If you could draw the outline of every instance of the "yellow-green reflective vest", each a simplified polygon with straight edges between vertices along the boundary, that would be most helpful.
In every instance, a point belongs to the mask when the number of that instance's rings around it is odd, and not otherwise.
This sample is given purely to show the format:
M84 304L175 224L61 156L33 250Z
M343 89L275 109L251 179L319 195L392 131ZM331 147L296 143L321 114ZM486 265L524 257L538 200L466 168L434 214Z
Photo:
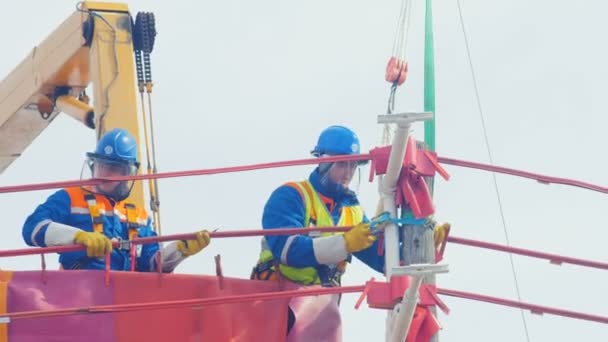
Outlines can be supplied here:
M363 211L359 205L342 207L342 211L338 223L335 224L325 205L308 180L300 182L293 182L286 184L295 188L300 194L303 200L305 207L305 227L318 226L353 226L363 221ZM279 268L282 275L288 279L298 283L308 285L321 283L316 268L312 267L299 268L288 266L283 264L279 264ZM262 251L260 255L259 264L271 262L280 259L274 257L264 238L262 241ZM311 238L343 233L321 232L323 233L309 234ZM342 272L337 272L336 276L340 277L343 272L346 263L343 261L336 267ZM275 271L273 265L272 270Z

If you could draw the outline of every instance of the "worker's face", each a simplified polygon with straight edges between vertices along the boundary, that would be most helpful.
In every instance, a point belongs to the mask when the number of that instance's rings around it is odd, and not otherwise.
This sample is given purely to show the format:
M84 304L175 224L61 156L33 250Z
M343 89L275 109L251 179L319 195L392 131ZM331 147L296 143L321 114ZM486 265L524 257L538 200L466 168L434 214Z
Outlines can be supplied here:
M136 169L133 165L121 163L109 162L98 160L94 162L93 169L93 176L97 178L106 178L126 176L134 175L136 173ZM115 196L119 193L129 192L133 182L128 180L122 181L105 182L98 185L97 186L98 191L104 194L113 195Z
M357 161L340 161L336 162L333 162L331 166L327 172L327 175L332 182L339 184L344 188L348 188L349 185L359 165Z
M111 177L116 177L125 176L124 171L124 166L117 164L101 162L97 161L94 165L94 171L93 173L94 177L104 178ZM109 193L113 191L121 182L105 182L96 186L99 190L104 193Z

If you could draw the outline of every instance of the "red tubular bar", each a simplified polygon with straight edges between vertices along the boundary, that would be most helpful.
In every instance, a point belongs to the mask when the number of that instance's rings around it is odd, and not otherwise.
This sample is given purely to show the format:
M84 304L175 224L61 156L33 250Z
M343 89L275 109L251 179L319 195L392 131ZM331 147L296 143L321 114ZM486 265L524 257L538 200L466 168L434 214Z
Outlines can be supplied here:
M321 162L343 161L366 160L370 159L370 154L363 154L352 156L342 156L315 158L247 165L242 166L170 172L130 176L68 181L6 186L0 187L0 193L19 192L62 188L74 186L94 185L109 181L134 180L155 179L217 174L223 173L238 172L272 168L303 165L317 164ZM445 164L513 175L536 180L542 183L548 184L553 183L578 187L604 193L608 193L608 187L593 184L576 180L549 176L508 168L473 162L466 161L443 157L438 157L439 162Z
M608 324L608 317L588 314L572 311L542 306L494 297L460 291L437 288L437 293L444 295L468 299L517 308L529 310L533 313L538 314L549 314L584 320L593 321L605 324Z
M489 249L512 253L537 258L546 259L553 263L559 264L566 263L606 270L608 270L608 263L604 263L600 262L581 259L563 256L514 247L474 240L449 236L446 241L470 246Z
M491 165L442 157L438 157L438 161L445 164L476 169L507 174L525 178L533 179L539 182L547 184L553 183L556 184L568 185L587 189L608 194L608 187L601 186L576 180L543 175L509 168Z
M605 270L608 270L608 263L593 261L546 253L525 249L480 241L450 236L448 236L447 241L454 243L476 247L512 253L537 258L549 260L553 263L565 263ZM282 228L262 230L240 230L210 233L212 238L251 237L258 236L293 235L306 234L312 232L344 232L352 227L316 227L314 228ZM0 251L0 257L10 257L26 255L34 255L84 250L85 246L75 245L70 246L39 247ZM180 240L195 239L195 233L187 233L185 234L178 234L155 237L137 238L130 241L134 244L142 244ZM120 243L114 242L114 247L118 247Z
M0 193L34 191L39 190L63 188L77 186L96 185L111 181L135 180L154 179L170 178L227 173L247 171L272 168L316 164L323 162L369 160L370 154L362 154L360 155L351 155L314 158L286 161L265 163L231 167L182 171L168 172L152 174L145 174L130 176L95 178L84 180L79 180L21 185L8 186L0 187Z
M320 231L327 232L344 232L351 228L350 226L342 227L335 227L298 228L280 228L268 230L243 230L220 232L213 232L209 234L213 238L247 237L258 236L291 235L305 234ZM0 257L10 257L28 255L33 255L68 252L87 249L81 245L71 245L69 246L37 247L33 247L21 249L9 250L0 250ZM195 233L186 233L184 234L176 234L153 237L137 238L129 241L134 244L144 244L158 242L195 239L196 237ZM121 242L113 242L113 247L118 247Z

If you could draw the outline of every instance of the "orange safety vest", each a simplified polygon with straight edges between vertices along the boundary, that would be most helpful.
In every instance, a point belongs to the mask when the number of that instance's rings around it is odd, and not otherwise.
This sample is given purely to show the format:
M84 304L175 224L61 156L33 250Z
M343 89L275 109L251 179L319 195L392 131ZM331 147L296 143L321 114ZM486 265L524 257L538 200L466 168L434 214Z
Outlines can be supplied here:
M121 223L126 224L128 231L128 239L131 240L138 236L139 227L147 225L148 217L146 211L140 208L136 208L134 204L123 201L119 202L114 206L106 196L94 193L80 187L65 188L70 198L71 204L71 214L89 214L91 218L94 232L104 234L103 220L103 216L107 216L118 215ZM141 250L141 245L136 246L130 245L131 271L135 271L135 264L138 252ZM62 265L59 269L63 269Z

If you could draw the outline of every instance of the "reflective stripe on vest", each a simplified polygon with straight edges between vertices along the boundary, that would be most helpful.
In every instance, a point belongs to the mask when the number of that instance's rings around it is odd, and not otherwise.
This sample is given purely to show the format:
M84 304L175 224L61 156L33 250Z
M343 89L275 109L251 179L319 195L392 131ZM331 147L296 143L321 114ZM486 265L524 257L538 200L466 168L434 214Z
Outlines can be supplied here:
M70 198L70 214L84 215L88 214L91 218L93 228L93 232L104 234L103 220L102 216L113 216L114 214L110 201L104 196L95 194L80 187L65 188L65 190ZM89 258L85 256L73 262L69 269L78 269L82 268L84 264L88 262ZM60 269L64 269L62 265Z
M337 225L333 220L325 205L309 181L287 183L287 185L296 189L300 194L305 206L305 227L316 226L351 226L360 223L363 219L363 211L359 205L342 207L342 211ZM319 284L320 280L317 271L314 267L310 267L298 268L280 264L279 267L281 274L292 281L302 284ZM259 261L259 265L268 265L268 263L273 263L273 256L264 238L262 241L262 250ZM320 234L312 234L308 235L313 238L321 236L327 236L341 233L324 232ZM336 276L339 278L345 267L346 262L341 262L337 267L340 272Z
M85 193L84 197L87 203L92 221L93 227L93 231L99 233L103 234L103 220L101 216L100 211L97 205L97 202L94 194L90 193Z
M129 241L137 237L140 224L138 217L138 212L134 204L130 203L124 203L124 209L126 213L126 220L128 231L128 235ZM121 219L122 221L122 216Z
M122 201L116 204L114 211L119 218L121 222L126 222L129 227L134 226L140 227L142 226L146 226L148 222L148 216L146 211L139 207L137 207L133 204Z
M130 203L125 203L124 207L126 211L127 222L128 232L128 239L132 240L137 237L138 233L139 226L137 220L137 212L134 204ZM135 271L136 266L137 250L135 246L131 244L130 249L130 254L131 262L130 269L132 272Z
M103 216L110 216L117 215L121 222L125 222L128 229L128 239L131 240L138 236L140 227L147 225L147 213L133 204L124 202L119 202L113 207L109 200L104 196L93 193L78 187L65 189L70 198L71 204L71 214L89 214L91 218L94 232L104 234L103 223ZM135 270L135 264L141 245L136 246L132 245L130 246L131 270ZM88 259L84 258L77 261L72 268L80 268L82 264Z
M103 220L102 216L113 216L114 214L111 204L108 199L103 196L92 193L79 187L74 187L65 189L70 198L71 204L71 214L89 214L91 218L94 232L103 233Z

